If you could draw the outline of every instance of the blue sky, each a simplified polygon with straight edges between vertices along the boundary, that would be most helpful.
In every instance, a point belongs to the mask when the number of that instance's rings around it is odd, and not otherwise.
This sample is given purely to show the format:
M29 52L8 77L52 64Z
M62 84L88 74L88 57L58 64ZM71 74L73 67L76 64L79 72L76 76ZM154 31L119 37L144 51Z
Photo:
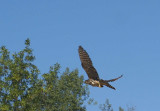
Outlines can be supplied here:
M90 92L90 97L94 97L99 103L104 103L107 98L109 99L115 111L118 111L118 107L121 106L124 108L128 106L136 106L136 111L159 111L160 95L160 50L160 0L44 0L46 1L38 0L26 0L17 1L19 0L9 1L5 0L0 2L0 45L6 45L8 49L13 52L18 51L24 48L24 40L29 37L31 41L31 46L34 50L34 54L36 58L35 64L38 66L42 73L49 71L49 66L54 65L56 62L60 63L62 67L62 72L67 66L72 70L76 68L79 68L79 73L84 75L87 80L87 76L81 66L77 50L79 45L82 45L89 54L92 60L94 65L98 72L100 77L105 79L109 79L117 77L123 74L123 78L111 83L117 90L113 90L106 87L102 88L97 88L89 86ZM90 105L92 106L87 106L87 111L97 111L99 107Z

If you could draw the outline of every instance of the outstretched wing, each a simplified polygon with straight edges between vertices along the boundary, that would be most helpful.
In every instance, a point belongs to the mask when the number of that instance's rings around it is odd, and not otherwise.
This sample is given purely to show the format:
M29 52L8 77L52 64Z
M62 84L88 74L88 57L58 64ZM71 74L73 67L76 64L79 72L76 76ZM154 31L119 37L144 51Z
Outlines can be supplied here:
M117 80L123 76L124 75L122 75L118 77L110 80L104 80L107 82L112 82Z
M90 79L99 80L99 78L98 74L96 70L93 66L92 62L88 54L82 47L83 46L79 46L79 51L78 49L79 53L79 54L81 62L82 67L83 67L87 74L89 78Z
M115 90L116 90L114 87L109 84L109 82L112 82L117 80L123 76L123 75L120 76L114 79L108 80L102 80L101 78L100 83L102 85L104 85Z

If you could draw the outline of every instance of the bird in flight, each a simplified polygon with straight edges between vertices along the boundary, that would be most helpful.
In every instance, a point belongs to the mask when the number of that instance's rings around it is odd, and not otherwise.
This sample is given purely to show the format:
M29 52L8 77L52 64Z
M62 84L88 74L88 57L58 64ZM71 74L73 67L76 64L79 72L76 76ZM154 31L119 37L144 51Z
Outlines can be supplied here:
M85 80L85 83L95 87L103 87L103 85L104 85L115 90L115 88L108 83L111 82L112 82L117 80L122 77L122 75L116 78L110 80L106 80L100 79L98 74L92 63L92 62L88 54L83 48L82 46L79 46L78 53L79 51L79 55L81 62L81 64L83 68L87 74L89 78L88 80Z

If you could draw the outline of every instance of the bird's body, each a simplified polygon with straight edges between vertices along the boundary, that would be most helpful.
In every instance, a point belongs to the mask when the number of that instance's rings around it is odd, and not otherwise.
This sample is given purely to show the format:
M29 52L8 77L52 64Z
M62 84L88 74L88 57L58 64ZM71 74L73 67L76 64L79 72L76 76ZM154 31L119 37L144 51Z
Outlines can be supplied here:
M114 79L108 80L106 80L100 79L98 74L92 63L92 62L88 54L82 47L83 46L79 46L79 49L78 49L81 62L82 67L83 67L87 74L89 78L89 79L85 81L85 83L95 87L103 87L103 85L104 85L110 88L115 89L114 87L109 84L109 82L112 82L122 77L122 75L119 77Z

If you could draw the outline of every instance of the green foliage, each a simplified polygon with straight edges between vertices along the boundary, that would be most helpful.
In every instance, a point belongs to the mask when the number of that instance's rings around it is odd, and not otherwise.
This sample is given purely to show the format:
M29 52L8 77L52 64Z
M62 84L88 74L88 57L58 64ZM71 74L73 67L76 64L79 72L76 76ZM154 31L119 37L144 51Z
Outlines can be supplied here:
M120 107L119 106L119 111L124 111L124 109Z
M97 101L94 100L94 98L89 98L88 103L89 105L94 104L92 105L97 105L98 104Z
M114 111L111 104L110 104L108 99L107 98L104 104L100 104L99 107L101 110L102 111ZM135 111L135 107L131 107L127 106L127 110L125 110L121 107L119 107L119 111Z
M61 76L58 76L59 72L59 68L60 68L59 64L55 64L55 66L50 68L50 72L43 75L45 84L44 85L45 98L49 98L44 100L44 106L47 111L49 110L54 111L58 110L59 111L84 111L86 107L82 107L83 103L84 99L85 101L88 96L87 93L87 87L83 86L83 76L78 77L78 71L77 69L73 71L70 72L68 67L65 71Z
M110 104L108 99L107 98L104 104L100 104L99 108L103 111L113 111L111 104Z
M17 53L12 54L12 57L10 57L10 54L8 50L3 46L0 48L0 89L1 87L0 94L0 110L14 110L19 111L17 110L22 110L25 105L26 99L27 94L28 96L28 92L34 91L30 89L30 87L34 87L38 81L37 76L38 78L39 71L38 69L32 62L35 58L32 53L32 49L29 48L30 42L29 44L29 40L28 43L25 48L21 51Z
M11 55L9 51L3 45L0 49L0 110L5 111L11 110L16 111L83 111L85 110L85 106L83 106L83 102L87 99L89 95L88 91L88 87L83 85L83 76L78 76L78 71L77 69L73 71L69 71L69 68L65 68L67 69L61 74L59 70L60 70L60 64L56 64L52 67L51 65L49 72L44 74L43 73L40 80L38 77L40 73L40 72L36 65L32 64L35 59L32 52L34 51L30 48L30 41L28 38L25 42L25 48L21 51L17 53L15 53Z
M127 111L135 111L135 107L131 106L128 106L127 104Z

